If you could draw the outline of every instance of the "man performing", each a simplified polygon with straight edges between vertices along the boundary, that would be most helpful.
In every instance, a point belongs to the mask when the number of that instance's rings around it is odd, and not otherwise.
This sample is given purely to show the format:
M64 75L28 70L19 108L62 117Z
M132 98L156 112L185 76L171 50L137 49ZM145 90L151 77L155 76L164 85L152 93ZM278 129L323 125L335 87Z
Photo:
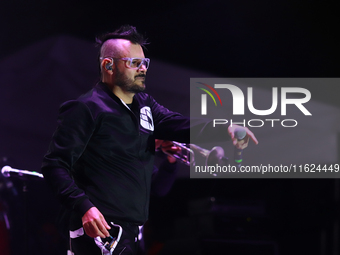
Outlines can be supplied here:
M155 144L155 139L159 139L189 143L190 133L190 119L171 111L160 105L150 96L144 93L146 72L151 61L145 57L142 47L146 44L144 39L132 26L124 26L114 32L106 34L97 40L100 46L100 57L101 81L90 91L76 100L68 101L61 106L58 121L58 125L42 164L42 174L56 194L66 211L68 227L70 231L70 254L80 255L91 254L137 254L137 243L138 227L147 221ZM255 136L247 128L247 138L238 147L245 148L250 137L257 144ZM196 124L197 136L205 130L206 122ZM225 138L230 135L236 145L233 133L235 127L229 127Z

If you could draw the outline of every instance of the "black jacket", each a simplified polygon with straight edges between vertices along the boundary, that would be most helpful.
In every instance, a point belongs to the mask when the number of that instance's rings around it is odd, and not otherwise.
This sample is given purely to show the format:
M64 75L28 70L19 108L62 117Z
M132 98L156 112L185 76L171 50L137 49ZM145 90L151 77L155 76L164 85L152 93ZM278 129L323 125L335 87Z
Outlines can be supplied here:
M189 119L170 111L157 103L152 97L144 93L136 94L130 109L103 84L99 83L90 91L76 100L66 102L61 106L57 129L54 134L47 153L43 159L42 172L46 180L51 186L64 206L81 216L93 206L97 207L105 217L141 224L146 221L148 214L151 178L153 167L154 150L155 138L185 142L189 143Z

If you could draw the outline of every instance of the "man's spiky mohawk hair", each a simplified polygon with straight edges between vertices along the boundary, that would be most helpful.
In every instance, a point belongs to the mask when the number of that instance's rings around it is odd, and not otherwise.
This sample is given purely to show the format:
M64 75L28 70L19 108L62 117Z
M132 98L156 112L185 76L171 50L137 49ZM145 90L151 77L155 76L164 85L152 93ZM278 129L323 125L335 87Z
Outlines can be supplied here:
M137 32L136 28L132 26L128 25L124 25L119 28L113 32L106 33L96 38L96 42L97 46L101 47L107 40L114 39L124 39L128 40L132 43L141 45L143 47L148 44L147 40L144 36Z

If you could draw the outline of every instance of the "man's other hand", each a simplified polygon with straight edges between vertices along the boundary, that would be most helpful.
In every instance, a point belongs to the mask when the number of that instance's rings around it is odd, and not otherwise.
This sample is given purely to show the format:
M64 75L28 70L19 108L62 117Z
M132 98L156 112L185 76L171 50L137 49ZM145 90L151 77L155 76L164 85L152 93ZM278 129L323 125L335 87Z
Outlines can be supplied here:
M91 237L94 238L98 236L102 238L109 237L110 235L108 231L111 227L108 224L104 218L104 217L96 207L92 207L83 215L82 220L83 226L86 234Z

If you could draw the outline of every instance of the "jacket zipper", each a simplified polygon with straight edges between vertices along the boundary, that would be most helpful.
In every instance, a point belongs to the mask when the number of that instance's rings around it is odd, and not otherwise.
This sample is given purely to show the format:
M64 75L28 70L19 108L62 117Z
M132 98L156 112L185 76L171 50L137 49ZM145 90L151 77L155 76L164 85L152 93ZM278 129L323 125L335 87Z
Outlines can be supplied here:
M147 190L147 186L146 173L145 168L143 164L141 164L143 168L145 188L145 196L144 213L144 218L147 218L147 203L148 199L147 194L148 194ZM121 99L121 101L123 104L130 112L133 116L136 122L136 125L138 130L138 134L139 138L141 136L140 129L140 125L138 121L137 116L135 114L125 102ZM140 151L141 143L142 142L140 139L139 144L139 150L137 151Z

